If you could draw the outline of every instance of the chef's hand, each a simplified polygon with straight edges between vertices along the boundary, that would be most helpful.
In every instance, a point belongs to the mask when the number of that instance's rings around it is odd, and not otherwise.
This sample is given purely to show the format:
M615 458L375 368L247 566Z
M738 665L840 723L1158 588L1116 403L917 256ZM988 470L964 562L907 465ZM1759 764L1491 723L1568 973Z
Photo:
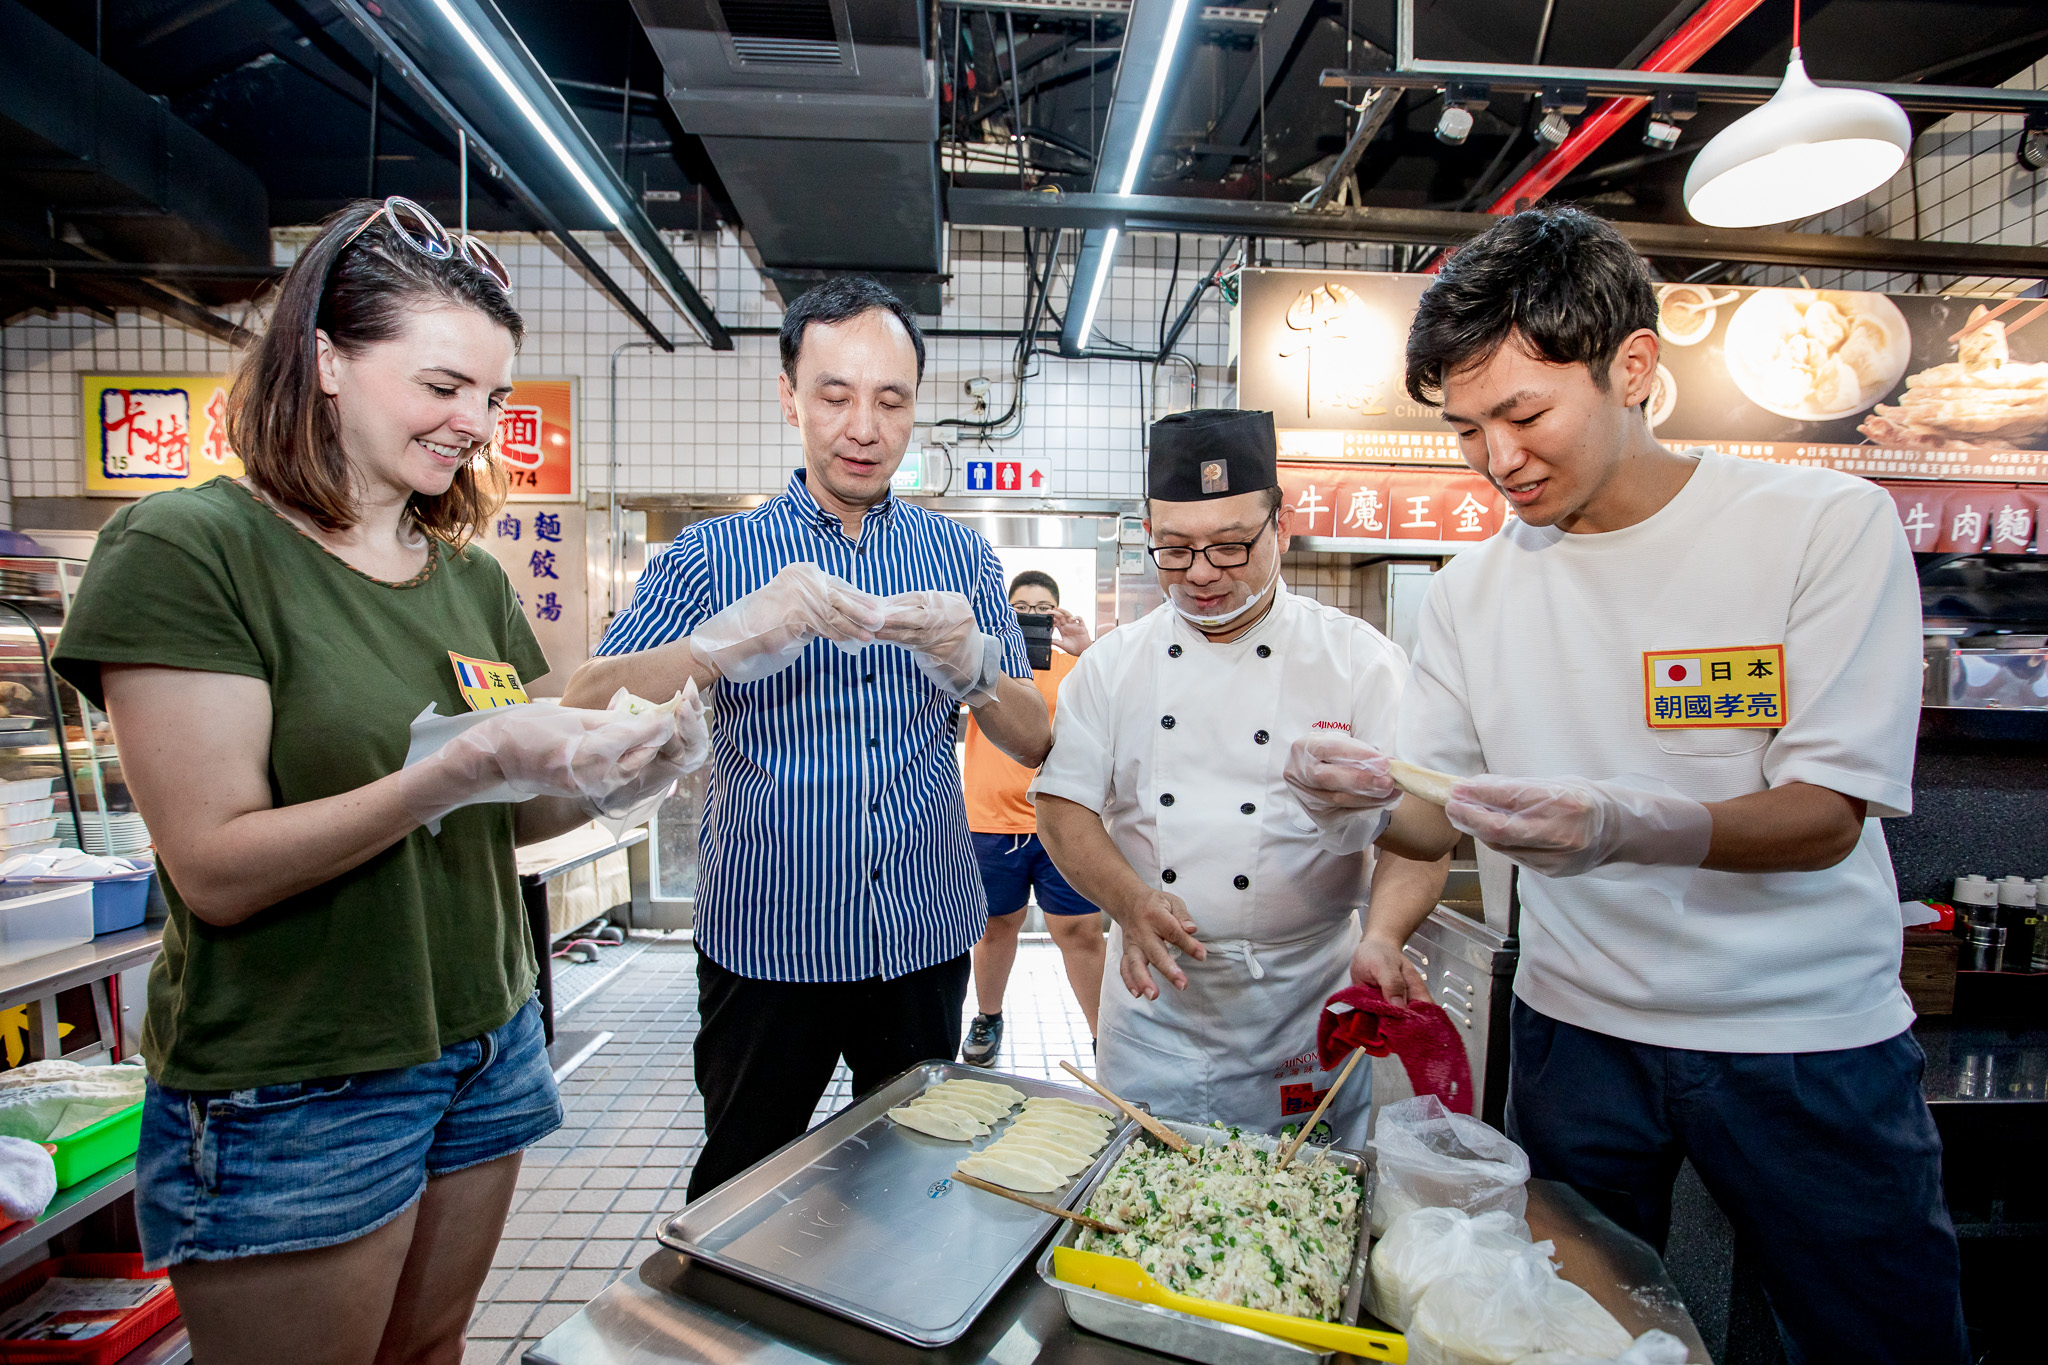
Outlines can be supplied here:
M899 593L883 600L884 621L875 638L911 649L921 672L943 691L972 707L991 701L1002 676L1000 643L982 631L968 599L958 592L926 590Z
M1157 999L1160 991L1150 969L1155 968L1178 990L1186 989L1186 977L1175 960L1175 947L1199 961L1206 959L1206 947L1194 937L1197 927L1180 897L1151 887L1115 918L1124 935L1120 977L1134 998Z
M692 654L733 683L757 681L793 664L812 639L821 638L858 646L872 641L883 621L881 600L805 561L786 564L770 582L714 614L689 636Z
M1060 648L1071 655L1080 656L1093 642L1082 619L1076 614L1063 608L1055 607L1052 613L1054 625L1054 638Z
M1654 790L1649 779L1577 779L1534 780L1481 775L1457 783L1445 812L1451 824L1521 865L1548 877L1576 876L1613 863L1697 868L1707 855L1713 832L1712 816L1705 806L1672 790Z
M1425 980L1413 963L1401 950L1399 946L1367 935L1362 939L1352 955L1351 978L1354 984L1374 986L1389 1003L1404 1006L1412 999L1428 1000Z
M1403 794L1391 777L1389 758L1367 744L1343 734L1325 733L1294 741L1282 775L1311 815L1340 809L1361 810L1388 809L1398 804Z

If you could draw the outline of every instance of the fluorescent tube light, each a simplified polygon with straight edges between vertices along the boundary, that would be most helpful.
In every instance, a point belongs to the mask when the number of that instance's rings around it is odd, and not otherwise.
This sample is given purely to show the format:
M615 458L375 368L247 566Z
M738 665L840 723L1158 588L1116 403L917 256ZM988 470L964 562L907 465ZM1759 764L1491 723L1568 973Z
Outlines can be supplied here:
M1097 268L1090 289L1079 332L1079 345L1085 349L1091 336L1098 307L1107 282L1121 230L1111 226L1106 230Z
M1163 99L1164 89L1177 51L1179 38L1189 7L1189 0L1174 0L1161 40L1130 154L1117 193L1130 196L1146 158L1153 126Z
M566 146L542 118L539 112L504 67L483 43L480 37L453 7L449 0L434 0L435 6L463 40L476 58L492 76L612 228L623 229L623 223L619 214Z

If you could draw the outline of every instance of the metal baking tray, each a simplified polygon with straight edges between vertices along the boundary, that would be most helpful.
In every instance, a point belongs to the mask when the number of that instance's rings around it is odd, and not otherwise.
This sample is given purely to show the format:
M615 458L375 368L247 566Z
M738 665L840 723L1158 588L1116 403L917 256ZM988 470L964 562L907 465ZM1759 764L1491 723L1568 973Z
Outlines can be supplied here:
M1032 1197L1067 1206L1102 1174L1130 1124L1088 1092L1045 1081L935 1060L912 1068L689 1206L662 1227L660 1242L706 1264L918 1346L941 1346L960 1338L1059 1221L1013 1201L950 1180L957 1163L1003 1135L1007 1122L970 1144L929 1137L887 1120L885 1113L941 1081L958 1078L1000 1082L1031 1096L1054 1096L1097 1108L1120 1121L1101 1157L1059 1191Z
M1055 1247L1073 1244L1080 1228L1064 1222L1060 1232L1036 1263L1039 1276L1060 1294L1070 1319L1085 1329L1157 1352L1214 1365L1329 1365L1336 1355L1233 1325L1059 1281L1053 1269ZM1365 1294L1372 1202L1376 1192L1376 1169L1367 1155L1331 1148L1329 1158L1355 1174L1361 1183L1360 1225L1354 1253L1344 1281L1340 1322L1360 1326ZM1071 1207L1082 1208L1113 1167L1114 1162L1133 1141L1144 1140L1142 1131L1132 1124L1123 1134L1114 1138ZM1191 1142L1217 1146L1229 1140L1224 1130L1164 1119L1166 1126ZM1280 1145L1278 1139L1246 1133L1242 1140L1272 1152Z

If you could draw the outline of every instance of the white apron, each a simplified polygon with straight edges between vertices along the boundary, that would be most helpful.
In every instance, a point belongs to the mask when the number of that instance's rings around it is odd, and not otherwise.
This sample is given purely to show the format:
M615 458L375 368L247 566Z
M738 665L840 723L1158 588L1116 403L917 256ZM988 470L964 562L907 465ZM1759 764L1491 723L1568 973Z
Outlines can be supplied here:
M1207 961L1180 960L1190 984L1181 992L1162 980L1159 1000L1134 1002L1115 971L1123 935L1113 930L1101 1001L1098 1067L1104 1085L1164 1116L1270 1133L1304 1122L1335 1078L1316 1062L1316 1025L1324 999L1345 985L1369 883L1370 853L1329 853L1281 778L1290 744L1320 727L1390 744L1404 661L1397 648L1363 622L1289 593L1282 586L1277 604L1257 626L1226 646L1209 642L1166 606L1098 642L1067 681L1090 694L1076 707L1062 691L1059 735L1039 788L1099 808L1113 839L1142 879L1185 900L1208 952ZM1360 1067L1325 1115L1318 1139L1362 1146L1370 1104L1370 1072ZM1071 746L1088 746L1109 790L1088 801L1080 758ZM1106 735L1088 734L1089 717L1100 717Z

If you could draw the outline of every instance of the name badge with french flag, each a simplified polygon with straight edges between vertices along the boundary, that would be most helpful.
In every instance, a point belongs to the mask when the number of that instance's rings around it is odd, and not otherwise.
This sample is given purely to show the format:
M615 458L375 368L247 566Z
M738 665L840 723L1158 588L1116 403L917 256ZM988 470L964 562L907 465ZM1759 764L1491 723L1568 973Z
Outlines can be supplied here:
M1783 644L1761 646L1647 651L1643 654L1646 723L1652 728L1777 728L1785 724L1786 708Z
M471 710L482 710L527 703L529 699L516 670L510 664L465 656L449 651L460 694Z

